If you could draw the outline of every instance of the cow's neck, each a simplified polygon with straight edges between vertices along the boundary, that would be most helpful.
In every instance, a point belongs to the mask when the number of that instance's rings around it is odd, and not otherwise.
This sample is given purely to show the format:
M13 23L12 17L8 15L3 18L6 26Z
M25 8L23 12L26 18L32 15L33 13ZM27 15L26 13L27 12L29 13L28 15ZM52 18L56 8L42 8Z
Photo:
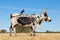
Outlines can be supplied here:
M42 22L42 21L41 19L39 22L39 26Z

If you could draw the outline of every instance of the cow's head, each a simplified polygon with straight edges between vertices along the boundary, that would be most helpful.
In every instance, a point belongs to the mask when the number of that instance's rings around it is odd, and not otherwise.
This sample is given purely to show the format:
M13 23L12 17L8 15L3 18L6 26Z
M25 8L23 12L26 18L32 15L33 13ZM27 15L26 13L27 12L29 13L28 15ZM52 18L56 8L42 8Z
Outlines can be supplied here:
M48 16L46 10L44 10L44 12L42 16L41 17L43 21L47 22L51 22L51 18Z

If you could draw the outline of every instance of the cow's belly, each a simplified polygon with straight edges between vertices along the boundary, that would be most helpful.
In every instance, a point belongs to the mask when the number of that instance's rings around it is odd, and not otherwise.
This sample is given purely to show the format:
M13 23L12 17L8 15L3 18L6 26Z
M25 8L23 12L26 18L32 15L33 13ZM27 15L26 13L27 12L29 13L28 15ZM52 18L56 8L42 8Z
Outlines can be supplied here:
M33 25L30 24L28 25L23 25L23 27L31 27Z

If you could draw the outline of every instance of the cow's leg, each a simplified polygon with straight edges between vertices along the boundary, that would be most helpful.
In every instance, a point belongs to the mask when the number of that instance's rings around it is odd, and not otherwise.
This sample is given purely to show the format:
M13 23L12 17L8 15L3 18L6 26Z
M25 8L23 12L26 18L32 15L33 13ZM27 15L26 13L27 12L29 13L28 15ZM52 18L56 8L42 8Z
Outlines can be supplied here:
M16 36L16 29L15 31L16 27L12 26L11 25L9 31L10 29L10 36L12 36L12 30Z
M16 26L15 28L14 26L13 31L16 37Z
M12 34L12 28L8 29L10 30L10 37Z
M31 27L30 30L31 33L30 34L31 36L35 36L35 28L33 27Z
M12 36L12 30L16 35L15 31L16 33L15 29L15 26L17 25L12 25L11 23L10 30L10 36Z
M18 24L17 24L13 26L13 31L16 37L16 28Z
M13 32L12 23L9 29L10 31L10 36L12 36L12 30Z
M35 36L35 28L33 26L33 36Z
M34 35L33 34L33 29L34 28L30 27L30 36Z

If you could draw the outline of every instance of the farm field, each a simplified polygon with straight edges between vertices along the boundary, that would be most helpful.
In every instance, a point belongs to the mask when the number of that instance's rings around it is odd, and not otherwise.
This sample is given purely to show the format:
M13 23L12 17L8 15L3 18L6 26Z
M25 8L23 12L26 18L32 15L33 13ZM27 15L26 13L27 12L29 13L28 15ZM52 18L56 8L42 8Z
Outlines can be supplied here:
M36 36L30 36L29 33L17 33L17 36L14 36L14 34L11 36L10 37L8 33L0 33L0 40L60 40L60 33L36 33Z

